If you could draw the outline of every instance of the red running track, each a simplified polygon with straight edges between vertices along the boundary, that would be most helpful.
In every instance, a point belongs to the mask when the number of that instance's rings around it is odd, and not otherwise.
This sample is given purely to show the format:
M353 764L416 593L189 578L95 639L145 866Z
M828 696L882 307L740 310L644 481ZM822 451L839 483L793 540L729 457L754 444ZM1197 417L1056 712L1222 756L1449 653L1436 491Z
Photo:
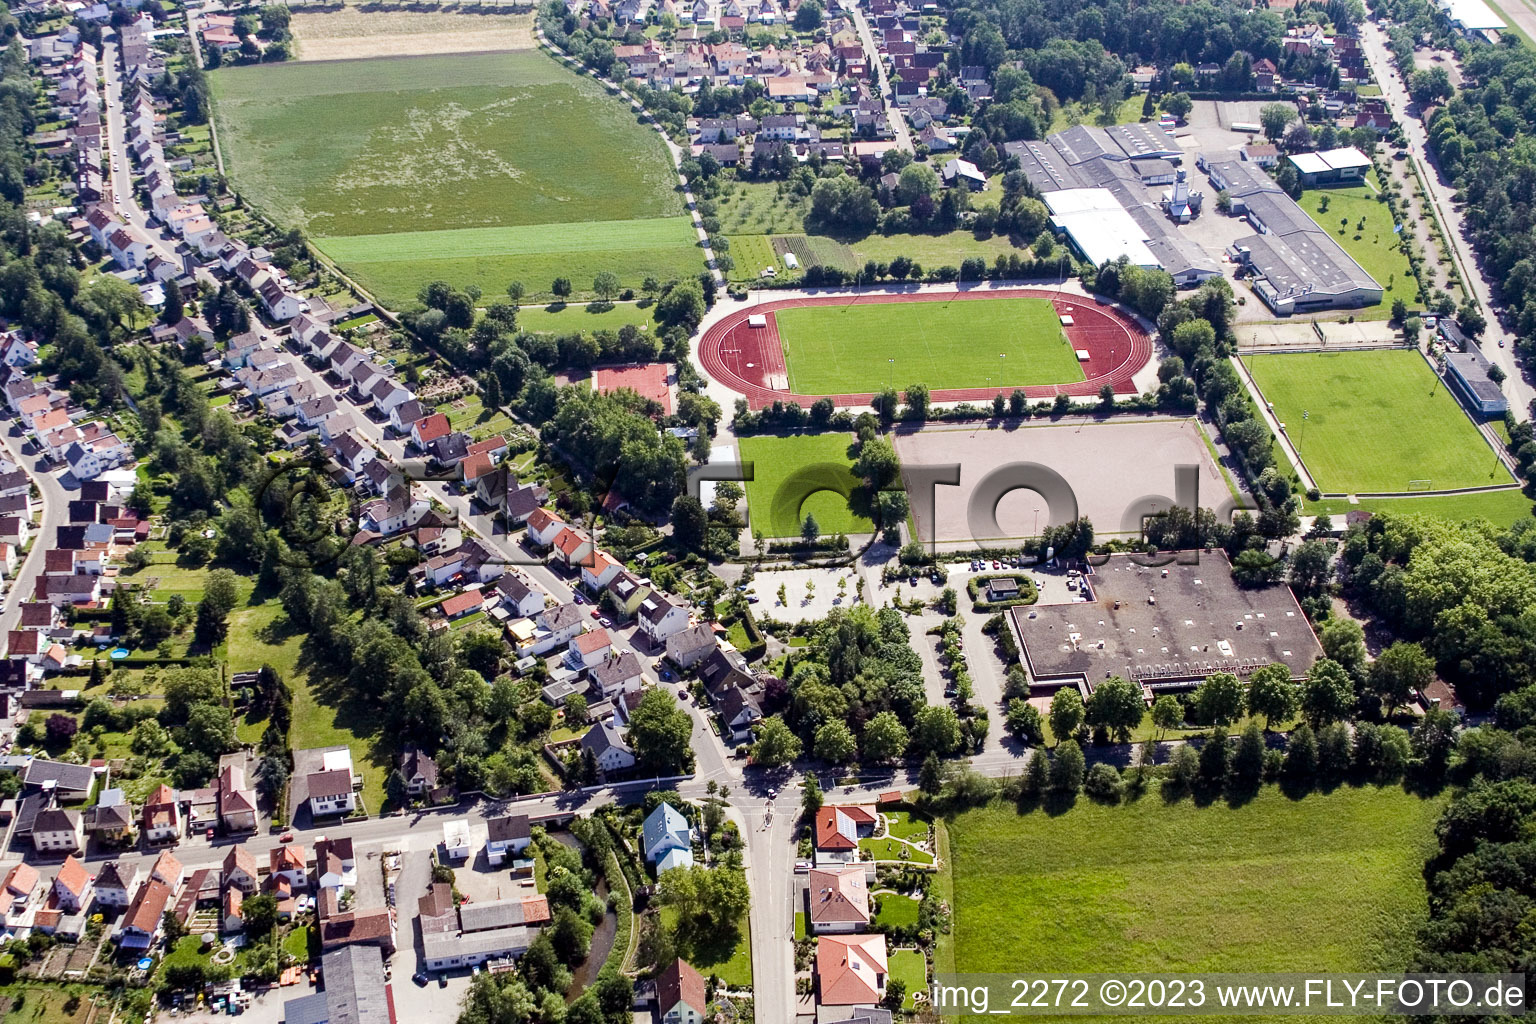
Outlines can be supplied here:
M1076 323L1063 329L1074 349L1086 350L1090 356L1083 364L1086 380L1062 384L1025 386L1024 390L1031 399L1052 398L1061 393L1074 397L1097 396L1107 383L1118 394L1136 394L1133 377L1153 358L1152 340L1130 319L1081 295L1057 290L1019 288L986 290L900 294L832 295L772 301L735 311L708 328L700 342L700 360L705 374L746 397L752 409L761 409L777 401L795 401L805 407L823 397L830 397L839 408L870 404L874 394L802 395L788 390L784 352L773 313L780 309L815 306L1032 297L1049 299L1059 315L1070 314ZM930 396L933 402L991 401L999 388L935 389ZM767 315L767 328L750 328L748 318L755 315ZM773 377L783 380L783 389L775 389Z

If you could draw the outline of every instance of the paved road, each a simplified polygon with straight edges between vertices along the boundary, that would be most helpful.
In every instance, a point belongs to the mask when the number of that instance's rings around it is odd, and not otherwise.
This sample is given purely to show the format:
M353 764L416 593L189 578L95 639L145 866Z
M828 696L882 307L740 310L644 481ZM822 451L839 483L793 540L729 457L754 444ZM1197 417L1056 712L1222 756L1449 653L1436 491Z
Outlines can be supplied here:
M21 447L26 438L12 422L0 428L0 442L14 461L31 476L40 493L42 510L41 523L26 558L21 562L6 597L4 609L0 614L0 636L17 627L20 614L20 605L31 597L35 580L42 573L46 551L54 546L58 529L65 521L69 496L57 477L37 457L24 454Z
M1530 419L1530 402L1536 397L1536 391L1525 379L1514 355L1515 338L1499 321L1500 306L1494 302L1495 290L1483 271L1469 240L1464 219L1452 200L1456 189L1441 171L1428 145L1425 127L1392 60L1383 30L1375 22L1366 22L1361 36L1368 59L1374 69L1393 117L1403 128L1413 153L1420 162L1431 199L1448 236L1464 278L1488 315L1488 327L1481 341L1484 354L1507 374L1504 390L1517 419Z
M876 72L879 91L890 124L894 132L897 145L906 152L913 153L915 149L905 117L897 106L882 57L863 12L855 6L850 12L858 32L870 67Z
M123 85L115 34L104 34L101 65L106 83L105 96L112 205L120 219L140 230L162 257L180 265L180 258L161 235L159 230L151 226L145 213L138 205L134 191L131 164L127 151L126 130L122 92Z

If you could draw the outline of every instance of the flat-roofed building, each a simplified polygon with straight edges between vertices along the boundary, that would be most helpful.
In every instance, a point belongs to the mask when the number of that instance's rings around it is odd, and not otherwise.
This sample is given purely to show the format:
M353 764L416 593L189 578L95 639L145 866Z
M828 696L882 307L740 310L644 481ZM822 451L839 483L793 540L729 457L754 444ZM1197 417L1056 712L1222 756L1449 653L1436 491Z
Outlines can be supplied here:
M1227 557L1218 550L1161 566L1145 567L1128 555L1113 555L1083 578L1089 601L1066 604L1019 606L1009 611L1033 692L1040 694L1073 685L1087 693L1105 679L1118 674L1141 687L1149 699L1162 689L1189 689L1213 672L1227 671L1245 680L1254 670L1270 663L1284 663L1295 677L1303 676L1323 652L1308 620L1287 585L1243 589L1234 582Z

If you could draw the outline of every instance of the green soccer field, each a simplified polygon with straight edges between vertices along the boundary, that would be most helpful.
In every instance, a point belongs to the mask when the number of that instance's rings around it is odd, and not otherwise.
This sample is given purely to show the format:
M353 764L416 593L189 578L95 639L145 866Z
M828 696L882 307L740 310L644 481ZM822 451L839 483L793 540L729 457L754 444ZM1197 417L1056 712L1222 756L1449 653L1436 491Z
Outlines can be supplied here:
M1154 789L1132 805L1104 806L1081 797L1066 814L1018 813L1008 805L964 813L949 826L953 887L953 936L940 939L939 972L1262 972L1319 970L1354 972L1401 970L1414 950L1414 931L1427 912L1422 866L1435 847L1433 828L1444 801L1414 797L1397 788L1347 788L1294 801L1268 786L1246 805L1165 803Z
M1508 483L1512 478L1446 387L1417 351L1395 349L1330 353L1269 354L1244 357L1244 362L1322 491L1352 493L1406 491L1411 481L1428 480L1430 490Z
M597 272L612 270L626 287L638 287L645 276L670 277L697 274L704 264L679 196L670 160L654 130L638 122L627 104L538 51L266 65L219 69L209 74L220 141L235 188L277 222L303 227L323 250L393 307L413 305L419 285L440 278L460 287L478 285L488 297L501 294L511 280L522 280L531 298L548 293L553 276L570 277L577 300L589 294Z
M1051 301L1041 298L1004 298L803 307L780 310L774 314L784 348L791 389L802 395L872 392L921 382L932 388L994 387L1007 390L1022 386L1083 381L1083 370L1064 336Z
M823 535L872 532L872 521L851 509L845 496L861 484L852 472L848 449L855 439L846 433L782 437L764 436L742 438L739 442L740 459L754 463L755 479L745 484L752 528L770 539L799 537L805 514L813 514Z

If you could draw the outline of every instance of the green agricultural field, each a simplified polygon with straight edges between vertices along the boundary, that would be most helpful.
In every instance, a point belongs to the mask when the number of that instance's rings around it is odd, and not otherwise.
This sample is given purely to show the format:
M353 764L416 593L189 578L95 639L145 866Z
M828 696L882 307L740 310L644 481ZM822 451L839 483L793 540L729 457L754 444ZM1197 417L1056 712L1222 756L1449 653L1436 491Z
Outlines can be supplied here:
M1426 914L1422 864L1435 847L1433 828L1444 802L1413 797L1398 789L1344 789L1294 802L1269 786L1245 806L1168 804L1153 793L1130 805L1106 807L1081 798L1064 815L1026 814L1001 806L963 814L949 825L954 914L953 963L959 972L1154 972L1389 971L1403 968L1413 950L1414 931ZM938 961L947 970L949 949L941 949Z
M1417 351L1394 349L1329 353L1268 354L1246 357L1244 362L1290 436L1320 489L1326 492L1382 492L1406 490L1411 480L1429 480L1433 490L1511 482L1511 476L1453 397Z
M785 309L775 314L785 353L791 388L801 394L812 395L881 390L921 381L936 389L991 385L1002 388L1083 380L1083 373L1049 300L1036 298L1008 298L909 303L877 303Z
M799 537L805 514L814 515L823 535L872 532L872 522L849 507L847 498L861 483L852 473L848 450L854 439L845 433L780 437L765 436L742 438L739 443L741 460L753 462L755 479L744 485L753 527L769 538ZM811 483L786 485L802 471L806 472Z
M511 53L389 58L221 69L211 76L222 148L236 188L257 207L281 222L303 227L327 253L393 305L410 305L420 284L437 277L498 295L512 279L523 280L531 296L542 293L557 274L570 277L579 295L589 292L595 273L612 269L628 287L650 273L663 278L697 272L703 264L683 210L669 159L658 137L621 101L537 51Z
M558 275L569 278L577 295L591 295L593 278L604 270L617 274L623 287L638 289L647 275L663 281L696 275L705 265L692 227L686 217L409 232L313 239L318 248L387 304L396 308L412 305L423 282L442 279L459 286L478 285L489 302L501 297L512 280L523 281L529 299L552 298L551 284Z
M1385 203L1376 198L1379 193L1371 188L1362 186L1351 188L1325 188L1306 190L1299 201L1301 207L1385 289L1380 307L1389 310L1394 299L1401 298L1412 305L1416 302L1417 286L1406 256L1399 247L1401 236L1394 232L1394 220Z
M1485 519L1502 529L1532 515L1533 501L1524 496L1518 488L1504 490L1445 495L1430 495L1399 498L1359 499L1355 504L1346 499L1329 499L1305 503L1304 514L1311 515L1327 514L1334 517L1336 526L1347 512L1354 510L1423 514L1458 522L1476 518Z
M733 269L730 275L731 281L756 282L764 268L773 267L779 279L796 273L788 270L772 246L772 235L741 235L729 235L729 253L733 262Z

